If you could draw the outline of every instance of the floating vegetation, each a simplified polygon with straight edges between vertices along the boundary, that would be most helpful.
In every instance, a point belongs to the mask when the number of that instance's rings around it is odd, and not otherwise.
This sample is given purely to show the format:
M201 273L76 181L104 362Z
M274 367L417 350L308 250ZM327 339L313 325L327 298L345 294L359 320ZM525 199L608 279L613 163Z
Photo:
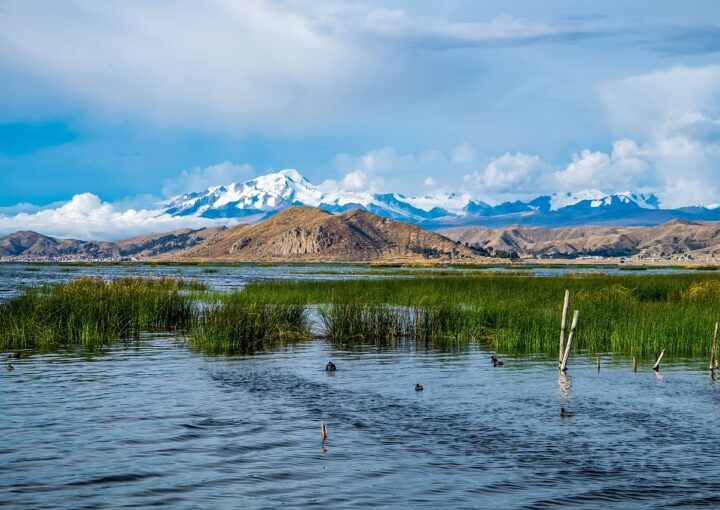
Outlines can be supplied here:
M237 354L252 353L279 346L285 343L309 338L310 336L305 307L300 305L259 303L247 300L243 294L233 294L220 302L207 307L190 333L188 343L193 349L202 351L208 354Z
M97 278L83 277L67 283L30 289L0 305L0 348L6 350L27 349L48 350L81 348L90 351L99 349L118 339L126 339L137 335L142 331L166 331L184 329L190 326L196 314L194 301L183 291L187 289L198 290L206 287L200 282L168 278L135 278L129 277L108 281Z

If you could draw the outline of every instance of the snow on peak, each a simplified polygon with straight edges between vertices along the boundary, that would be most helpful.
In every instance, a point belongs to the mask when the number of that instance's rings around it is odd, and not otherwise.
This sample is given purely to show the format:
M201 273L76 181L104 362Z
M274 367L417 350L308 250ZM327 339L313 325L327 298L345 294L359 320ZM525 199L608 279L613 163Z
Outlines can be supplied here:
M556 193L551 195L550 204L550 209L554 211L586 201L590 201L590 207L594 208L613 205L614 202L619 202L625 204L635 204L639 207L647 209L658 209L659 204L657 197L653 194L638 194L628 191L611 194L595 189L590 189L572 193L568 192L564 193Z
M467 194L446 193L438 192L440 193L426 194L421 197L405 197L401 195L396 195L406 202L416 208L427 212L437 208L443 209L454 214L462 214L465 207L472 201L474 201L473 197Z
M588 200L593 201L601 200L609 196L605 193L596 189L590 189L588 190L584 190L574 193L567 192L565 193L553 193L550 198L550 210L553 211L577 204L579 202Z

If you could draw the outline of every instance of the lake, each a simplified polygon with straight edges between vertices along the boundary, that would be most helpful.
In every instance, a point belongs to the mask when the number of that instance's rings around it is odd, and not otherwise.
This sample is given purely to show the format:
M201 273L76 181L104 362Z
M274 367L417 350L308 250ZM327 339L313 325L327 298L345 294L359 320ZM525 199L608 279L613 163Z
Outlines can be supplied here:
M454 351L417 350L411 342L391 349L363 347L348 351L319 339L255 356L209 357L189 351L178 337L146 334L139 342L120 344L100 356L85 357L74 354L35 355L13 362L16 370L0 372L3 441L0 445L0 506L11 508L117 508L165 506L173 508L563 508L690 508L720 506L720 455L717 451L720 387L708 377L706 360L677 360L656 373L644 364L633 374L629 359L605 354L599 373L594 360L573 354L567 377L559 377L556 361L533 356L503 357L506 366L493 368L488 358L492 352L476 347ZM235 288L255 279L368 277L354 274L363 268L332 266L333 276L325 266L219 267L215 274L193 266L83 266L67 274L55 266L37 266L41 271L26 271L23 265L0 265L0 296L11 296L19 286L51 282L83 275L159 274L203 278L217 288ZM320 421L328 423L329 439L321 443ZM323 371L328 359L337 363L337 373ZM576 416L561 418L559 407L571 409Z

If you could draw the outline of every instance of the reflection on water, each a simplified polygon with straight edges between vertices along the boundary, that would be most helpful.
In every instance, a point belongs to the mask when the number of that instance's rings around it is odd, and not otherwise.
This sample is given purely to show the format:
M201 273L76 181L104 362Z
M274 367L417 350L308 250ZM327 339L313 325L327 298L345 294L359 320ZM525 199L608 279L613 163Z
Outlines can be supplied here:
M575 356L567 375L558 375L556 358L543 361L530 357L504 357L505 367L493 368L488 362L489 352L473 349L447 353L417 350L411 345L389 350L344 351L318 340L273 353L251 357L209 358L189 352L174 339L158 335L90 359L67 355L45 355L19 359L14 372L0 373L3 439L0 448L0 504L15 508L108 508L166 506L177 508L299 508L314 504L320 507L459 508L605 508L716 507L720 502L720 455L715 447L720 399L717 387L706 377L707 362L665 366L659 375L642 365L634 375L629 362L608 360L599 374L593 360ZM570 407L576 416L562 419L558 408ZM328 439L323 443L319 425L328 423ZM324 372L328 359L336 363L337 373ZM424 392L413 391L416 382L424 386Z

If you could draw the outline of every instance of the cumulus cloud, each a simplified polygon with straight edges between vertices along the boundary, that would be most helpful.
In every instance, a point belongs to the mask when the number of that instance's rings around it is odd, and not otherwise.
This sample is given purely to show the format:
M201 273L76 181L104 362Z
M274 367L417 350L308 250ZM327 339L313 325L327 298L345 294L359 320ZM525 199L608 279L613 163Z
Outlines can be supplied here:
M524 194L541 191L547 165L537 156L520 153L512 154L507 153L493 160L481 171L476 171L470 174L466 174L463 179L466 186L481 194L500 193Z
M610 154L586 149L579 154L573 155L571 163L563 170L555 173L555 177L562 190L577 190L585 188L596 188L613 191L626 190L633 190L644 184L651 170L650 164L647 160L649 151L641 149L634 140L624 139L613 143L613 149Z
M7 233L22 230L34 230L46 235L92 240L109 240L155 232L165 232L180 228L198 228L221 223L220 221L194 217L173 217L156 210L140 209L120 209L90 193L82 193L74 196L70 201L59 206L30 213L21 213L14 215L0 215L0 233Z
M202 168L197 166L191 170L184 170L175 178L165 180L162 192L165 197L173 197L184 193L204 190L212 186L225 185L235 182L241 182L250 179L256 174L251 165L246 164L238 165L227 161L222 163Z

